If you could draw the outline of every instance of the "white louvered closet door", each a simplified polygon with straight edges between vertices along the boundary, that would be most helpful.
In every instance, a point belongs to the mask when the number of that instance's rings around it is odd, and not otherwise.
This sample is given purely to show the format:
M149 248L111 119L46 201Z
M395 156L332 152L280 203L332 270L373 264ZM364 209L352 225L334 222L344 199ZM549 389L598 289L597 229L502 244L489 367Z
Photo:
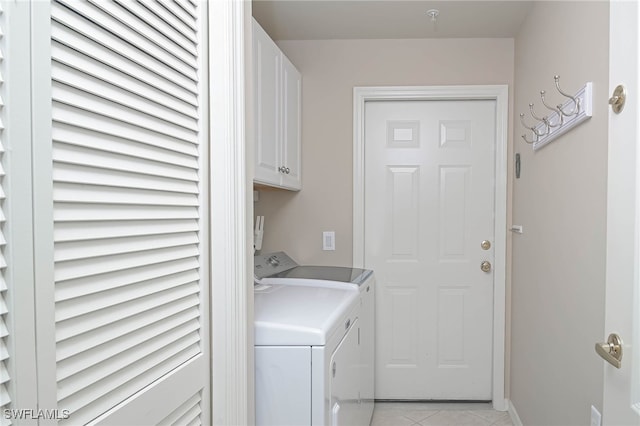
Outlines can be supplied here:
M55 0L51 5L52 118L56 397L59 410L69 410L69 417L60 424L197 424L209 422L208 277L206 258L207 232L205 171L206 145L206 75L203 71L206 3L193 0Z
M9 350L7 344L9 332L6 321L8 311L8 307L5 298L7 290L7 284L5 281L5 270L7 267L7 262L4 255L6 242L4 234L4 227L5 221L4 206L5 192L3 187L4 175L4 134L5 118L4 107L5 91L3 85L5 72L4 59L5 44L4 37L6 25L4 11L0 2L0 413L10 408L11 399L8 389L8 383L10 380L7 365L9 361ZM4 424L11 424L10 419L4 419Z

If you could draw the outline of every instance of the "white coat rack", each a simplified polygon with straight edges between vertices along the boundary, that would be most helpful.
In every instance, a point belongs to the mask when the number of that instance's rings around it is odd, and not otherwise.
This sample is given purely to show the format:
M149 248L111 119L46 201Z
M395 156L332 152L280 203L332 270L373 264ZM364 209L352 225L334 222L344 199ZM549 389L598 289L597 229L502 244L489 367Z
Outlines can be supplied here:
M527 137L527 133L522 136L526 143L533 145L533 149L537 150L541 148L592 116L592 83L588 82L573 96L566 93L560 88L559 83L560 77L556 75L554 78L556 89L561 95L567 98L565 102L554 107L550 106L545 99L545 90L540 91L540 95L542 103L547 110L551 111L549 114L540 116L534 111L534 104L529 102L529 108L531 116L538 122L532 126L528 126L524 118L525 114L521 112L520 117L522 125L529 131L531 138Z

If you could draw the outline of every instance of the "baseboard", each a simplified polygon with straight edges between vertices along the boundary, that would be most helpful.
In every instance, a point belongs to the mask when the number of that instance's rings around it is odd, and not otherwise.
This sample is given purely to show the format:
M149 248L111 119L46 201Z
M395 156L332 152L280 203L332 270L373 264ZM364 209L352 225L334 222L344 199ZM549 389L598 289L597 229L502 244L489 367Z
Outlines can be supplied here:
M507 410L511 418L512 422L514 426L523 426L523 424L512 401L508 399L508 410Z

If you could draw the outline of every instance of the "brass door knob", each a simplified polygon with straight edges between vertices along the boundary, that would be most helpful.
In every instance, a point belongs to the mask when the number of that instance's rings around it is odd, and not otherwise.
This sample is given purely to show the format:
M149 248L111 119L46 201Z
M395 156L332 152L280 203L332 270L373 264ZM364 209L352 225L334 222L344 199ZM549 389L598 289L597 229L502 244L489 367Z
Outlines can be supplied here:
M491 270L492 265L491 264L489 261L482 261L480 269L484 272L490 272Z

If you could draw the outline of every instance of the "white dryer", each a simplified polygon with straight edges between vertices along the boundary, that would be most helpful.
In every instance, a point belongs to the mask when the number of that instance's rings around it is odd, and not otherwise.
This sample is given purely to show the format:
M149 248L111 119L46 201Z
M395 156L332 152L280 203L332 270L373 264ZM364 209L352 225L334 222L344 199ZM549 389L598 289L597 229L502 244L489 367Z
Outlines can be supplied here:
M358 421L352 424L359 425L369 425L372 417L374 406L374 366L375 331L374 327L375 285L374 271L355 268L326 266L300 266L284 252L278 252L269 254L254 256L254 263L255 278L257 283L343 289L348 289L358 293L359 301L358 320L358 341L360 354L357 397L358 407Z
M331 288L259 284L254 287L256 407L256 425L343 425L358 425L358 381L360 350L358 343L358 321L357 314L359 306L357 293L351 290Z

